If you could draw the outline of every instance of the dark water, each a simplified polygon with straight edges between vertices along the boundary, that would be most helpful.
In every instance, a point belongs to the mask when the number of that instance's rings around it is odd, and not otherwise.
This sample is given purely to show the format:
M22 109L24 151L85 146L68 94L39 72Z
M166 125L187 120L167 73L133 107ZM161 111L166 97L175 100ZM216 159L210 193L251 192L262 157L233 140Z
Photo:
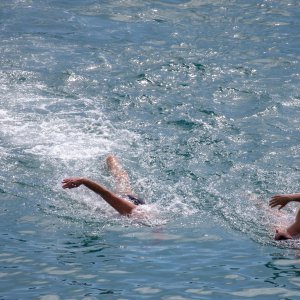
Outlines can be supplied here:
M299 299L299 242L273 242L274 228L292 220L298 206L291 205L280 215L267 208L268 201L273 194L299 192L299 130L300 92L299 88L300 4L297 0L267 1L129 1L73 1L1 0L0 5L0 168L0 235L0 299L160 299L167 300L200 299ZM121 218L96 196L83 188L64 192L59 184L65 176L87 176L113 188L113 182L104 165L105 155L115 153L129 172L134 190L147 201L148 218L141 220Z

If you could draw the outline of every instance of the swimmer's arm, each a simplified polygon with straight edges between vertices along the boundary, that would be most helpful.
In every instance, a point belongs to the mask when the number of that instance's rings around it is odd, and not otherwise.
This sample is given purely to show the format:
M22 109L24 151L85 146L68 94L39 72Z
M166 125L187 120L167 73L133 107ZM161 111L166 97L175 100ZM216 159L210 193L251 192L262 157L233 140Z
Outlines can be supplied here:
M269 203L270 207L273 208L277 206L279 206L279 210L283 208L285 206L290 202L294 201L296 202L300 202L300 193L296 193L294 194L288 194L276 195L272 197Z
M109 204L122 215L130 215L135 207L136 207L136 205L121 198L116 196L116 195L107 189L103 186L89 179L85 178L79 178L75 177L77 178L67 178L63 180L62 184L64 189L68 188L69 189L73 188L78 187L81 185L85 186L94 192L98 194Z

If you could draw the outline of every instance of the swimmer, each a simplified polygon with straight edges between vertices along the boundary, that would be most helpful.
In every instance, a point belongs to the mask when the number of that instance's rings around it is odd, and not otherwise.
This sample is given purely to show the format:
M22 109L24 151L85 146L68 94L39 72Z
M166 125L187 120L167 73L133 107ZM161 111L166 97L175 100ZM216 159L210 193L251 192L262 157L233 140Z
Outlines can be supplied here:
M284 230L278 229L276 229L275 237L275 240L283 240L299 238L300 236L300 209L299 209L294 222ZM297 194L288 194L276 195L272 197L268 205L272 208L279 206L278 210L280 210L284 207L290 202L300 202L300 193L295 193Z
M110 205L118 212L122 215L126 216L130 216L135 208L139 205L144 204L144 201L136 197L133 193L130 186L129 177L127 173L120 165L116 157L112 155L108 155L106 159L106 163L109 171L114 178L116 182L116 193L109 190L100 184L86 178L77 177L67 178L62 181L62 187L65 189L69 189L76 188L83 185L94 192L99 195Z

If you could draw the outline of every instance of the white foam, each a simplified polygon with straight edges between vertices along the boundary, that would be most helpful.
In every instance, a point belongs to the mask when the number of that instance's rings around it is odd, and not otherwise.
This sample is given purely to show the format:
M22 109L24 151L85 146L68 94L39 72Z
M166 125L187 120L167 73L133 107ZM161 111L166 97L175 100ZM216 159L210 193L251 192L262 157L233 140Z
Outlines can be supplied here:
M40 156L58 158L66 160L71 159L84 159L94 157L100 154L108 153L114 149L121 149L126 143L132 139L133 134L126 130L114 128L110 122L102 118L101 112L90 111L84 112L85 116L79 116L77 111L70 111L63 114L48 112L47 113L47 105L43 102L47 100L42 99L39 104L40 109L46 111L45 115L36 114L35 112L23 113L1 109L0 112L2 133L4 134L6 140L17 146L24 148L25 152ZM26 99L19 99L22 103Z

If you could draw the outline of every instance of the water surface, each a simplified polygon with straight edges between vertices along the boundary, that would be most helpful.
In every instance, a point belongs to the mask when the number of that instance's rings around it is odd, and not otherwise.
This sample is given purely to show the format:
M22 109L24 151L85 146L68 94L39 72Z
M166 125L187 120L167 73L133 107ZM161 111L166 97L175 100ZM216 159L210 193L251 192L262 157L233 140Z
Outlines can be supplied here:
M273 242L274 228L292 220L298 205L290 205L281 216L268 209L267 202L273 194L297 192L299 183L299 34L300 6L298 1L178 1L62 1L15 0L0 2L0 126L0 212L1 216L0 281L0 299L168 299L297 299L299 295L299 242ZM106 169L104 162L107 153L115 153L129 172L134 190L146 200L150 218L141 220L121 218L95 195L84 189L62 191L60 183L65 176L87 176L113 188L113 182Z

